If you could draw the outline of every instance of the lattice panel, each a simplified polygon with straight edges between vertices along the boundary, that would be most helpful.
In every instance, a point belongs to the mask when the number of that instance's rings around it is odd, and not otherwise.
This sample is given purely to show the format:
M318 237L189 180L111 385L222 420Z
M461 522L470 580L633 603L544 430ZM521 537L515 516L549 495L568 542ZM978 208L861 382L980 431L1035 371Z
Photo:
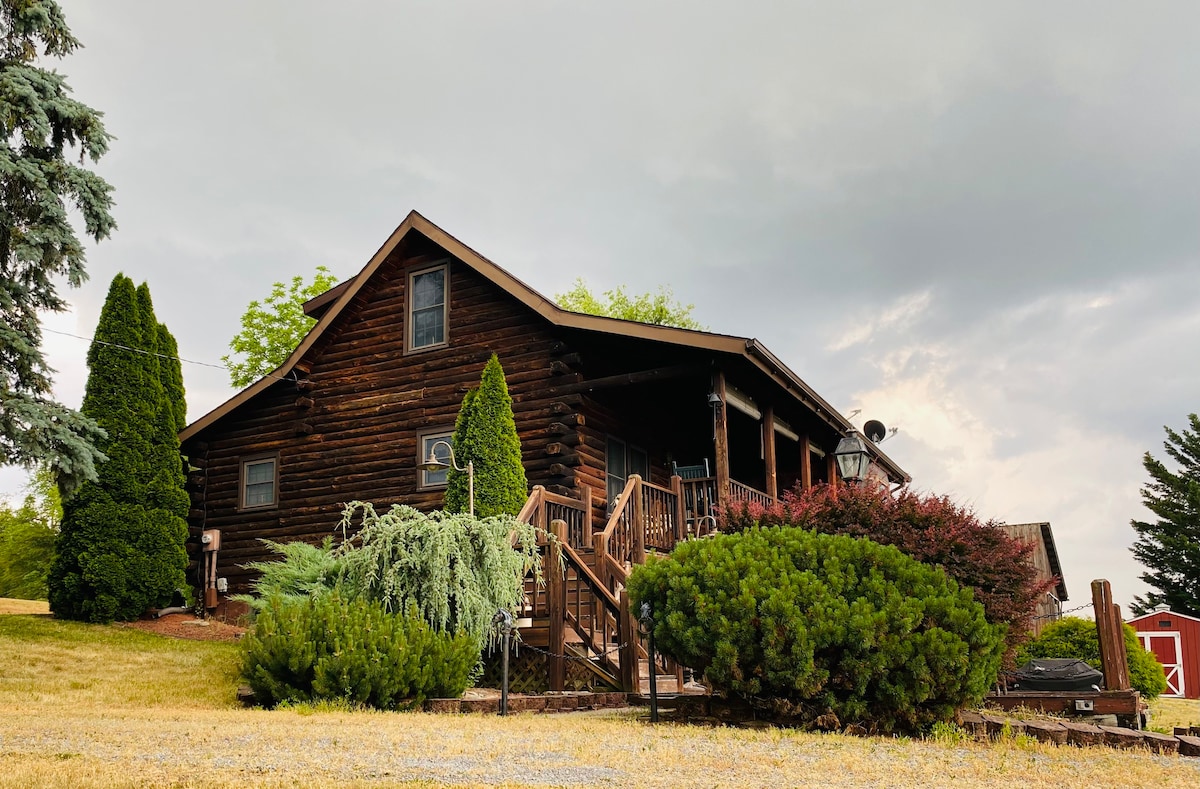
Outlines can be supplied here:
M546 656L531 649L521 649L511 652L509 658L509 690L513 693L539 694L547 691L549 674ZM484 672L479 682L481 686L499 688L502 682L502 653L497 649L483 655Z

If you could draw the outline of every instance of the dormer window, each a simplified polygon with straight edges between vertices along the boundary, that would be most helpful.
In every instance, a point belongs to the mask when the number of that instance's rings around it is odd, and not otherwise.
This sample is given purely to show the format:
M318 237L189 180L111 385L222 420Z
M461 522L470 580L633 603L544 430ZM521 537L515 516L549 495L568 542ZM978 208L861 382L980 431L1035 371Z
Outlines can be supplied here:
M408 283L408 332L408 350L413 351L439 347L447 345L447 279L448 265L442 264L435 267L410 272Z

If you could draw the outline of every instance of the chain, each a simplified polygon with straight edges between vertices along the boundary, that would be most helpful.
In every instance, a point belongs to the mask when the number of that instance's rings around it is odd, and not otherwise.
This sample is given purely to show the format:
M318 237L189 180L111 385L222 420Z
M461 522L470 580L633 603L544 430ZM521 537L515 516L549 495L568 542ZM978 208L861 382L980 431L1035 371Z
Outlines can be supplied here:
M596 658L607 656L627 647L628 643L614 646L602 652L598 652L587 656L581 656L558 654L529 645L518 642L514 642L514 646L531 650L537 653L553 658L558 658L566 660L582 662L589 662Z
M1056 619L1068 614L1076 612L1093 607L1093 603L1089 602L1074 608L1048 614L1031 617L1035 621L1045 619Z

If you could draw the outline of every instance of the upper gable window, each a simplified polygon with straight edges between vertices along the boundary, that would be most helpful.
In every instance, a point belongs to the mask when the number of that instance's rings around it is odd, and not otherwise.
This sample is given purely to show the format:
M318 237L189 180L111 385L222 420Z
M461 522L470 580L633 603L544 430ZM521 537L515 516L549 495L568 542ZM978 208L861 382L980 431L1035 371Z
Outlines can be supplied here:
M443 264L436 267L410 272L408 286L408 350L417 350L447 345L447 288L448 266Z

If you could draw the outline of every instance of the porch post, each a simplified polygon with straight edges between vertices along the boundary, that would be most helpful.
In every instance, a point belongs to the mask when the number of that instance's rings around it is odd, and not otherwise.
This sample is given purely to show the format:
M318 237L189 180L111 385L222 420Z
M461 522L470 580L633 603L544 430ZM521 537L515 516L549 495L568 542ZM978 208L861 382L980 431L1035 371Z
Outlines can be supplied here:
M836 458L832 452L828 452L825 456L826 466L827 466L826 475L830 485L836 488L839 479Z
M717 370L714 375L714 391L720 397L720 402L714 405L714 422L715 428L714 443L717 504L722 507L727 507L730 502L730 476L727 425L726 384L723 371Z
M778 491L774 418L773 405L767 404L763 411L763 451L765 467L766 493L773 499L778 499Z
M800 462L801 478L800 480L802 489L807 490L812 487L812 477L811 454L807 433L800 436L799 447L801 455Z

